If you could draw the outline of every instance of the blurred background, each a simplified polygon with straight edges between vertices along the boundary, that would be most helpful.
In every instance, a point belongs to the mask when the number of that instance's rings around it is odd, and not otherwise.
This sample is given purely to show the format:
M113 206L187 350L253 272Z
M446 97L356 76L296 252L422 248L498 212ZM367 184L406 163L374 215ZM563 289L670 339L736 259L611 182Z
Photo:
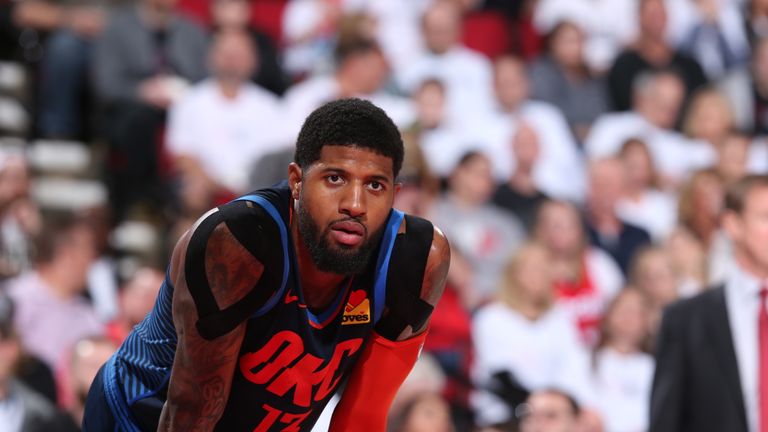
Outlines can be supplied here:
M392 408L391 431L586 431L632 432L645 430L654 364L652 353L663 307L721 281L730 263L730 244L718 225L725 187L748 173L768 173L768 0L0 0L0 431L77 430L89 384L97 369L152 307L173 243L206 209L284 178L302 120L315 108L335 98L362 97L382 107L402 130L407 151L396 208L430 219L446 232L454 250L447 291L434 314L425 352Z

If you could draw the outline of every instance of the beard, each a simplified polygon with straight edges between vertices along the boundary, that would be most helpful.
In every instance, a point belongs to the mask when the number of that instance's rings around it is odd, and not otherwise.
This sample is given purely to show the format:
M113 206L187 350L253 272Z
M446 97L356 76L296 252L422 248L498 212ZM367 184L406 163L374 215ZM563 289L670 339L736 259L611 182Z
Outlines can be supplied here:
M343 245L332 246L329 240L331 227L335 222L350 221L360 222L356 219L351 217L344 218L334 221L321 231L318 225L309 213L305 206L299 203L298 208L298 229L302 240L309 252L316 267L323 272L347 275L359 275L365 272L368 267L374 250L376 250L387 224L383 225L369 237L367 227L361 223L364 228L364 241L358 247L351 247Z

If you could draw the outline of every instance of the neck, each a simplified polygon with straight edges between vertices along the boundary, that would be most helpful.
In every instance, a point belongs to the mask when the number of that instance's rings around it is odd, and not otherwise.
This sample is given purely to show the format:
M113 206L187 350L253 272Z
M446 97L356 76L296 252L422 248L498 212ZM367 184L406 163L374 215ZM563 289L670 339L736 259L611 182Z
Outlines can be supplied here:
M526 166L518 167L512 176L509 180L509 184L512 189L525 195L533 195L537 190L533 177L532 171L532 167Z
M225 98L230 100L234 99L238 96L241 85L241 83L233 80L222 79L218 80L219 88L220 92Z
M341 285L347 276L333 273L324 272L318 269L300 235L296 218L294 215L291 225L292 236L302 291L303 295L308 307L315 309L320 309L329 304L341 288Z
M547 308L535 303L531 301L523 301L517 306L517 311L522 315L531 321L535 321L542 317L547 310Z
M600 232L606 234L618 234L621 227L621 222L613 211L592 211L591 216L592 222L595 228Z
M60 299L69 299L73 297L72 293L76 291L70 288L66 282L66 277L62 277L62 275L67 273L67 269L61 269L54 264L45 264L38 267L38 272L39 276L43 281L50 292Z
M170 21L172 16L171 10L155 7L144 2L140 4L139 8L140 14L144 21L153 29L161 29L166 27Z
M761 284L768 279L768 267L761 265L751 258L745 250L741 247L736 247L734 252L736 260L739 266L743 271L760 280Z
M628 183L625 189L625 197L626 197L634 201L639 201L644 194L645 190L645 186L641 183L636 184Z
M662 37L646 36L645 37L641 37L637 44L637 48L641 55L648 61L655 64L666 63L670 58L673 53Z
M629 354L634 353L638 351L635 344L631 341L627 340L617 339L610 342L609 347L615 351L621 354Z
M356 79L344 70L341 70L337 73L336 78L338 85L338 97L343 98L355 97L364 94L354 80Z

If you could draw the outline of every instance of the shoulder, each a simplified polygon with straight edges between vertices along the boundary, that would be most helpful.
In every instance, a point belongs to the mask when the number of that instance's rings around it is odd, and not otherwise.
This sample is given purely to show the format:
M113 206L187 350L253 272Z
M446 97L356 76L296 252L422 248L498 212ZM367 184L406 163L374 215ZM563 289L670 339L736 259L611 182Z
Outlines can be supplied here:
M407 214L400 229L409 247L404 248L403 252L407 254L417 251L408 250L411 245L421 248L427 248L423 281L421 289L421 298L434 306L442 294L450 260L450 245L445 235L441 229L428 220Z
M689 321L692 317L710 313L720 305L725 306L725 289L723 285L719 285L708 289L692 297L679 300L667 306L664 310L663 316L668 325L682 324Z

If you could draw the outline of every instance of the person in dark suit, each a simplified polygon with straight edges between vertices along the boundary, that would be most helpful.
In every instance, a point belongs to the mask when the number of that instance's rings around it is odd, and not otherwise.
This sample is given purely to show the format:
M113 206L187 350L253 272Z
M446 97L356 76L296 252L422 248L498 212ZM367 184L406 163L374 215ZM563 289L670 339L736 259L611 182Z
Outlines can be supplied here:
M738 181L728 190L722 224L733 244L732 263L724 284L672 305L665 311L658 340L656 359L657 363L653 385L650 414L650 432L724 432L768 432L768 312L766 306L768 279L768 176L749 175Z

